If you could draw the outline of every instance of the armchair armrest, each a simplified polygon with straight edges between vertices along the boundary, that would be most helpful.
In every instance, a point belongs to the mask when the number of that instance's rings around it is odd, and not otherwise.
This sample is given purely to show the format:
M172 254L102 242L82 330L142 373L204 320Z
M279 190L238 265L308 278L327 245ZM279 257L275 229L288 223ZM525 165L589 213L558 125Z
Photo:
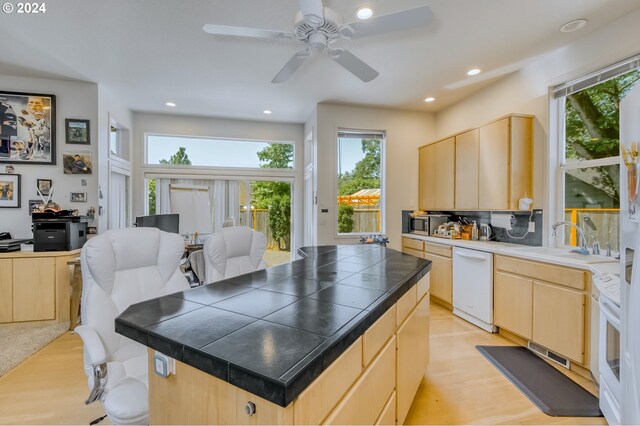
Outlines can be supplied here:
M81 337L85 350L89 357L91 365L95 367L96 366L104 363L107 357L106 350L96 330L90 326L84 325L80 325L73 330Z

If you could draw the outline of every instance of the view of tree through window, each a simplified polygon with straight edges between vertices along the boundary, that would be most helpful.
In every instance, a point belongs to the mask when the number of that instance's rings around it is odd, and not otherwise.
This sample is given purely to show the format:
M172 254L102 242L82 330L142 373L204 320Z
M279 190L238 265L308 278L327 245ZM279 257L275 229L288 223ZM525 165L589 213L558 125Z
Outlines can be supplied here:
M563 167L565 182L565 219L577 224L585 230L589 244L596 240L603 244L609 241L616 250L618 246L617 236L618 232L620 200L619 165L620 146L619 139L619 103L640 79L640 71L635 70L626 74L616 77L566 96L565 105L565 163ZM565 233L566 243L572 245L578 244L575 231Z
M367 134L352 132L338 132L338 207L337 225L339 233L382 233L381 212L381 189L382 167L381 158L383 134Z

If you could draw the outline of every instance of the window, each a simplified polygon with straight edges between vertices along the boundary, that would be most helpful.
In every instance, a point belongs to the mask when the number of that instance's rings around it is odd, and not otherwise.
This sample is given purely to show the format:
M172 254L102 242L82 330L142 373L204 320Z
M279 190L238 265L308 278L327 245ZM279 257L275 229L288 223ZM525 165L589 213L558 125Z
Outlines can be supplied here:
M294 164L294 143L262 141L239 140L181 136L146 134L146 151L145 164L152 165L168 165L177 166L186 165L210 167L243 168L258 168L265 167L283 169L292 169Z
M639 63L637 59L617 65L577 81L566 84L555 90L564 136L561 144L559 177L563 191L561 195L562 214L566 220L576 224L584 230L589 246L596 240L603 244L609 241L614 249L618 250L620 195L619 197L620 181L619 103L640 79ZM575 228L565 232L565 244L575 246L580 243Z
M384 198L383 183L384 178L383 168L384 142L385 136L383 132L365 132L342 130L337 134L337 228L338 234L367 234L384 232L383 202Z
M113 155L118 156L120 152L120 133L118 128L112 125L110 125L109 140L110 154Z

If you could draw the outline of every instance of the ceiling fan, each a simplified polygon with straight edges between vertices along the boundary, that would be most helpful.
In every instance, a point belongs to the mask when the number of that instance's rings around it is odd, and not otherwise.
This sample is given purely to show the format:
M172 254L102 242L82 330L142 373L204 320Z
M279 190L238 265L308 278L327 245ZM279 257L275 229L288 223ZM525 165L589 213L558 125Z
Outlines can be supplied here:
M366 20L362 20L342 25L342 17L334 11L323 6L322 0L298 0L300 9L296 15L294 32L290 32L253 28L207 24L203 25L203 30L210 34L224 36L276 39L299 41L306 43L306 47L293 55L278 74L273 78L272 83L285 83L301 65L312 55L327 51L329 57L363 81L368 82L374 79L379 75L377 71L340 45L339 41L360 38L421 27L429 25L432 19L432 13L428 5L384 15Z

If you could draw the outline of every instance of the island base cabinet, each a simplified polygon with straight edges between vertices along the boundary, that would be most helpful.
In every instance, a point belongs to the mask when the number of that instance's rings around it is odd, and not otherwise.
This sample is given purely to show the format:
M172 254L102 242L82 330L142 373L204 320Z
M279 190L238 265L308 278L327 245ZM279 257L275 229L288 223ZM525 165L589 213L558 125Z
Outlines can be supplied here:
M533 294L533 341L540 344L581 364L585 361L584 347L585 325L585 295L579 292L534 281Z
M427 367L429 356L429 296L422 299L407 319L399 328L397 334L397 366L396 389L397 407L396 414L397 424L402 424L405 419Z

